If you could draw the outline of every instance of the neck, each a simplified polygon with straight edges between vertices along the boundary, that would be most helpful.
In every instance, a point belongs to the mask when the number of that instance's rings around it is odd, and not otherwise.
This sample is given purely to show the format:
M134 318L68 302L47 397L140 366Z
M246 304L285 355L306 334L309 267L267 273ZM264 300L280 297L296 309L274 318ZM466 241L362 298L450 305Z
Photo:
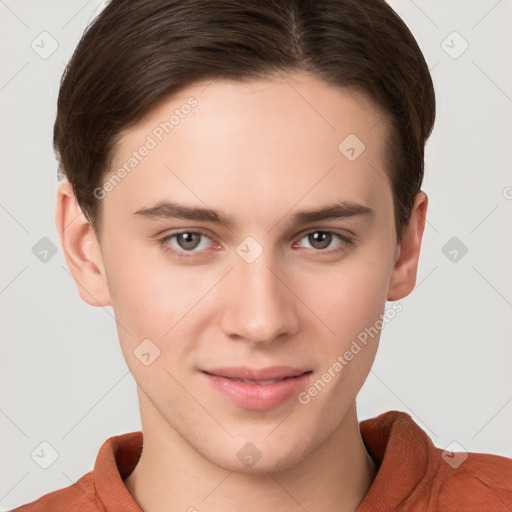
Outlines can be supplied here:
M360 434L355 404L348 409L334 432L296 465L285 470L258 474L229 471L213 463L198 453L180 436L166 424L162 424L162 418L151 403L140 402L144 437L143 451L136 467L124 482L128 490L145 512L167 512L172 509L193 512L222 512L274 510L281 512L295 511L299 508L313 512L325 512L335 510L342 512L354 512L370 487L376 475L376 466L366 450Z

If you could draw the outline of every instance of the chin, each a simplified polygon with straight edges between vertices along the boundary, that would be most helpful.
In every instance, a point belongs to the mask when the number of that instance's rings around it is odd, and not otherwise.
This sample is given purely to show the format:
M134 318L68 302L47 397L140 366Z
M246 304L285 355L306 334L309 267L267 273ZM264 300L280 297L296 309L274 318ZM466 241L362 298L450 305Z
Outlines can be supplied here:
M298 440L295 446L279 447L267 442L253 443L249 441L238 443L236 449L230 446L223 449L222 452L217 452L209 456L203 452L203 456L207 458L214 464L226 470L238 473L255 475L259 474L276 473L288 470L300 463L314 447ZM228 458L224 455L231 452L234 456ZM257 447L266 444L261 450Z

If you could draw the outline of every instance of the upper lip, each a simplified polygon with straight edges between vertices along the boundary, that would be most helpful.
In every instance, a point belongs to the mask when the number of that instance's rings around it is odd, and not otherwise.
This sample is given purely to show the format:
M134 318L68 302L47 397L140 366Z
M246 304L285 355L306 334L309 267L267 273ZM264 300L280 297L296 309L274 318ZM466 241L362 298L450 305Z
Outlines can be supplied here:
M287 366L274 366L270 367L258 369L244 367L234 367L218 368L203 370L205 373L228 378L259 381L276 379L280 379L288 377L294 377L299 376L311 370Z

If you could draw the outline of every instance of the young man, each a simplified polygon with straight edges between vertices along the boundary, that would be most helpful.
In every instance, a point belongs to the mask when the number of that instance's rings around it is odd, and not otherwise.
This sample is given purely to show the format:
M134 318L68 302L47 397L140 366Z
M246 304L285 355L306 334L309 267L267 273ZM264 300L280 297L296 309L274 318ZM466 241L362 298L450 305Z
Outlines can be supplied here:
M74 484L16 509L20 512L39 511L290 511L450 510L491 511L512 510L512 459L486 454L444 454L406 413L391 411L359 423L354 402L376 355L379 336L361 336L370 329L379 333L387 314L385 301L398 301L414 289L428 200L422 189L424 146L434 123L435 99L429 71L412 34L384 1L336 0L223 1L113 0L81 39L61 84L54 140L66 179L58 189L56 220L66 258L82 299L94 306L112 305L124 356L137 385L143 431L114 436L102 445L93 470Z

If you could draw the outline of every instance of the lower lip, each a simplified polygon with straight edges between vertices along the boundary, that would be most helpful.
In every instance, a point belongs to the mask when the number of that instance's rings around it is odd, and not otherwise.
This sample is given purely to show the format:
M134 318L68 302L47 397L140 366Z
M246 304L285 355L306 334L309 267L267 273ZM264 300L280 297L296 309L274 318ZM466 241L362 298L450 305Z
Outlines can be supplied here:
M239 407L256 410L265 410L274 408L288 400L293 396L296 396L300 390L310 378L311 372L295 377L289 378L267 385L253 384L249 384L224 377L213 375L203 372L212 386L226 397L226 398Z

